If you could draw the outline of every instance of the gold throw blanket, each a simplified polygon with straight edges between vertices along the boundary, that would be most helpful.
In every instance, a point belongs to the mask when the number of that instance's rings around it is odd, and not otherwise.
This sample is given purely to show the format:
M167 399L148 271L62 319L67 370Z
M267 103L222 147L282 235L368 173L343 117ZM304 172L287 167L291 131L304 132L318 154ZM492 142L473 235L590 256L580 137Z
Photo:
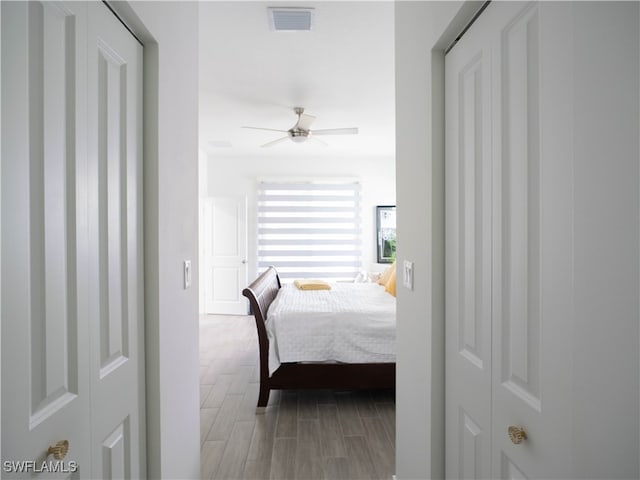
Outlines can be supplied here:
M304 279L302 280L295 280L294 283L296 287L300 290L331 290L331 285L325 281L314 279Z

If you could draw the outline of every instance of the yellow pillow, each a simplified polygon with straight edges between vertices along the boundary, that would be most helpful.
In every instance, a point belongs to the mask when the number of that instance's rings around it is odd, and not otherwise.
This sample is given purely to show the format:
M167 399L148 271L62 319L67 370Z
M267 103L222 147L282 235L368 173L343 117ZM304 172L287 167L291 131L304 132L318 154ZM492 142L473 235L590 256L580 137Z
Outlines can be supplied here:
M380 285L385 286L387 282L393 273L396 269L396 265L395 260L392 265L388 267L379 279L378 279L377 283Z
M331 290L331 285L326 282L322 280L314 279L301 279L294 281L295 286L300 290Z
M395 267L390 277L385 285L385 290L389 293L395 297L396 297L396 270Z

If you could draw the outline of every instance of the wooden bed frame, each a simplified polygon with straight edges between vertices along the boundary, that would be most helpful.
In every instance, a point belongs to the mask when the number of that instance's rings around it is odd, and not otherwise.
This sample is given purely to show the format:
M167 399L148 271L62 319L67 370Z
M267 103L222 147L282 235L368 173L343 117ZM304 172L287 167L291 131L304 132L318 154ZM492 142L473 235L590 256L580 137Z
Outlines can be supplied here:
M265 323L267 316L267 311L281 287L281 282L275 268L270 267L242 291L243 295L249 299L252 311L255 318L258 336L260 361L260 389L257 407L260 412L268 403L270 391L276 389L382 389L395 388L395 363L360 363L356 364L340 363L282 363L270 378L268 369L269 343Z

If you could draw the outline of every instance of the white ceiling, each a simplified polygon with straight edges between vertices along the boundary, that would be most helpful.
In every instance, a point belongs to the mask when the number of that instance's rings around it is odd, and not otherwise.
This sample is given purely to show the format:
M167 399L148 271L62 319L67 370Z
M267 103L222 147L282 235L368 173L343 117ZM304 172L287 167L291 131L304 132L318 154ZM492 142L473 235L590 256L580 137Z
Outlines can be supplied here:
M311 157L391 157L395 156L394 19L393 2L325 2L253 2L200 2L199 47L200 71L200 119L199 136L201 148L211 155L229 158L253 156L276 157L305 155ZM266 149L259 146L284 135L277 132L242 129L245 125L287 130L295 124L296 118L292 108L297 106L305 107L305 113L316 116L312 129L359 127L359 135L331 136L322 137L330 146L325 147L309 141L299 144L288 141ZM277 32L270 29L268 6L301 6L314 8L315 26L310 32Z

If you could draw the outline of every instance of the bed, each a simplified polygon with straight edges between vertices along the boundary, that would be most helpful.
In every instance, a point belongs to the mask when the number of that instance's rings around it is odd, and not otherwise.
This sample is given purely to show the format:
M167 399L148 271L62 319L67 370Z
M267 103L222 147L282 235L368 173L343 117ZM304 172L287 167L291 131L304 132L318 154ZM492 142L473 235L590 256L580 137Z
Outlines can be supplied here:
M281 343L276 344L280 339L274 337L278 332L274 332L270 323L279 314L285 311L286 297L279 295L283 286L274 267L270 267L241 292L249 299L252 312L255 318L258 336L260 364L260 389L257 407L259 412L266 407L272 389L386 389L395 387L395 355L389 351L388 344L380 340L373 355L363 356L359 354L352 357L356 361L326 361L320 357L315 357L301 361L292 361L289 353L285 353ZM394 315L391 343L395 344L395 317ZM389 328L381 316L379 321L373 325L384 325L384 330ZM348 342L357 341L358 334L349 337ZM317 325L319 317L311 317L311 323ZM336 293L347 294L344 287L340 287ZM343 311L341 318L348 319L350 313ZM277 348L279 357L274 362L274 352ZM268 318L268 313L273 304L272 315ZM307 337L307 342L319 336ZM354 354L347 354L346 360L350 360L349 356ZM296 289L288 285L284 288ZM307 313L299 317L304 319ZM319 328L325 328L321 322ZM363 357L367 361L359 361ZM315 331L310 326L309 331ZM276 348L270 349L273 344Z

